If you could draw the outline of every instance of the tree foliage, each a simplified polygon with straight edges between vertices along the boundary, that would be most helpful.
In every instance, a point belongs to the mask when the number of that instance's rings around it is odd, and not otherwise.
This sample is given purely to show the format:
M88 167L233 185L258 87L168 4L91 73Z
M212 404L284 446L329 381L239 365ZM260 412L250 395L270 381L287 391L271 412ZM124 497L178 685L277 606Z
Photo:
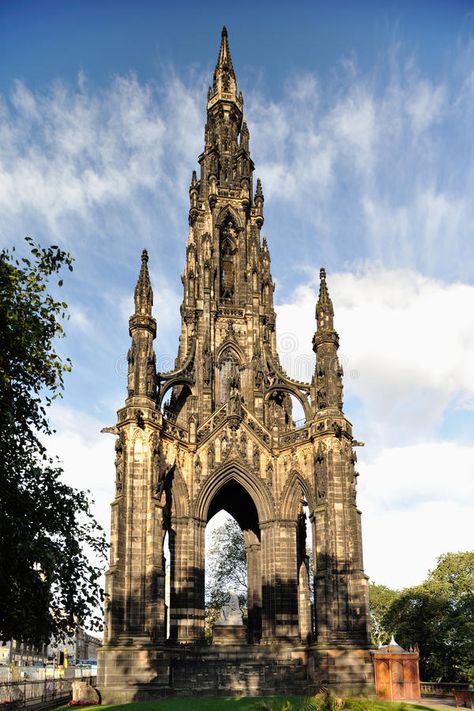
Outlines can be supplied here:
M101 569L90 562L85 550L99 558L104 556L106 545L102 531L92 517L88 495L65 484L62 480L62 469L47 453L43 442L52 432L46 408L63 392L63 373L70 370L70 360L63 361L55 349L55 339L64 335L62 323L67 316L67 305L51 295L51 280L58 276L57 286L62 286L60 271L65 267L72 271L72 257L55 246L43 249L27 237L31 257L16 258L13 250L2 250L0 256L0 467L0 637L39 644L54 635L58 637L72 632L78 623L82 623L101 601L102 594L99 584ZM90 622L94 628L101 623L96 615Z
M376 647L383 645L390 639L393 629L387 626L387 614L389 609L400 593L387 587L387 586L369 583L369 624L371 643Z
M247 602L247 562L244 538L241 528L233 518L229 518L223 524L212 531L210 548L206 560L206 633L208 638L212 637L212 629L223 605L229 601L229 591L234 591L238 596L241 609L245 609Z
M390 590L384 586L371 584L369 590L372 644L387 643L393 633L397 642L405 648L418 646L420 654L420 672L423 679L456 682L470 681L474 676L474 552L446 553L439 557L437 567L429 573L426 580L420 585L399 591Z
M386 624L394 629L397 640L404 648L418 643L420 653L420 670L422 677L428 680L470 681L474 676L474 552L446 553L438 558L438 565L421 585L403 590L391 606L386 615Z

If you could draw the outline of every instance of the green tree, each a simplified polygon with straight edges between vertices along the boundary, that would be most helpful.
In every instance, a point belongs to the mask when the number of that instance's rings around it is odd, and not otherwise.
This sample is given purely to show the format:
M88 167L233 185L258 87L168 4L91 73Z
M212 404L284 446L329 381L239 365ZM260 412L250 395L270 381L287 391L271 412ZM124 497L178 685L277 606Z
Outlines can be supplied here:
M474 674L474 552L446 553L438 558L438 565L421 585L404 590L392 604L385 617L387 624L394 630L397 641L405 648L418 643L420 652L420 673L425 680L444 680L450 682L472 681Z
M206 576L207 580L206 593L206 637L210 640L212 636L212 629L223 605L229 601L229 593L232 589L238 596L241 609L246 608L247 600L247 564L244 538L241 528L233 518L228 518L224 524L214 529L211 536L211 542L206 562Z
M388 642L393 631L387 624L387 614L393 603L401 593L391 589L386 586L370 583L369 586L369 626L372 645L378 647Z
M51 280L58 277L57 287L63 286L59 275L62 268L72 269L72 256L56 247L42 248L27 238L31 256L18 258L12 249L0 252L0 600L0 638L6 640L11 638L36 644L70 633L88 618L93 629L101 624L95 611L103 598L99 583L101 572L99 566L90 562L88 554L100 560L106 549L103 533L92 517L88 495L66 485L61 479L63 472L57 461L49 457L43 442L52 432L46 408L63 392L63 372L70 370L70 361L64 362L55 350L55 339L64 335L62 324L67 315L67 305L53 296Z

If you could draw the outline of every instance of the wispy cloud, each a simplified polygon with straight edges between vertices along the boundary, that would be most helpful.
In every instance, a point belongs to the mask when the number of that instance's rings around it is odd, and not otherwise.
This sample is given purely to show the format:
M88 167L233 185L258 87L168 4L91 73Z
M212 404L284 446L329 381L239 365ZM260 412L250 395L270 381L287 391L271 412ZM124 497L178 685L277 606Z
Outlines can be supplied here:
M386 265L411 267L432 275L474 277L474 204L471 198L474 186L474 156L471 138L471 122L465 118L473 115L472 56L468 53L437 82L422 75L413 60L404 64L395 57L383 74L385 81L380 82L381 66L376 66L371 75L360 74L353 62L341 65L337 78L324 82L311 76L300 78L279 101L268 101L268 96L257 94L248 100L258 173L263 177L269 210L277 210L278 220L288 210L301 222L316 229L319 250L332 262L341 262L345 255L382 259Z

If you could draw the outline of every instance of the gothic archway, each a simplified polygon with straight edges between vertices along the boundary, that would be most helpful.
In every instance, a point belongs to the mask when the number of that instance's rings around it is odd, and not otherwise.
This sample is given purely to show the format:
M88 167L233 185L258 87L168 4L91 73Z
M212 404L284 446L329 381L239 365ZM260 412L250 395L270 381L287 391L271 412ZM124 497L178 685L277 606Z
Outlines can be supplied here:
M195 502L193 513L196 519L207 522L209 509L212 500L221 487L229 481L234 480L246 490L253 502L257 511L260 526L275 519L276 514L274 501L270 492L263 482L255 477L252 471L248 469L238 460L231 460L215 470L211 476L204 483Z
M303 642L309 642L314 638L315 628L315 619L314 612L315 608L314 589L315 560L314 517L313 513L315 503L311 487L308 482L295 467L289 474L282 493L280 511L282 519L296 523L296 535L294 543L294 554L296 562L296 577L299 633Z
M202 537L204 538L205 526L215 513L223 509L229 513L238 523L244 535L247 555L247 572L248 584L247 588L248 630L247 640L251 643L258 642L262 635L262 620L265 604L262 582L265 574L263 558L266 543L262 544L261 527L274 519L275 513L275 505L264 484L258 480L238 462L234 461L226 464L214 473L204 485L196 503L195 516L202 521ZM204 548L202 548L201 567L205 568ZM204 588L199 604L204 611Z
M257 509L247 490L234 479L229 479L215 492L208 509L207 524L216 516L225 524L221 515L224 511L228 516L228 530L232 530L231 519L236 523L242 536L242 544L245 548L245 567L244 574L245 580L242 585L241 576L234 576L237 580L237 584L231 586L241 599L245 597L244 622L246 626L245 638L248 643L259 643L261 636L261 616L262 598L261 565L261 551L260 530ZM236 559L236 565L239 565L238 551L234 550L233 555ZM234 534L233 539L235 545L239 545ZM224 589L222 593L230 593L231 589Z

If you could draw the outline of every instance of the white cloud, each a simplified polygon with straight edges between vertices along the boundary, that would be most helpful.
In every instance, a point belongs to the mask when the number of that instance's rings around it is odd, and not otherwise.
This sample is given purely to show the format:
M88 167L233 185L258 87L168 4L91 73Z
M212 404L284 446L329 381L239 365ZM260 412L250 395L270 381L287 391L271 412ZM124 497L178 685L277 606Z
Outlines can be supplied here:
M198 97L176 77L165 83L163 91L153 84L141 84L134 75L115 78L109 87L99 92L89 87L83 75L75 88L57 82L46 94L32 93L21 81L16 83L9 102L3 101L1 114L0 145L0 204L4 223L13 216L26 212L43 220L51 232L60 229L60 220L68 216L88 220L98 216L93 211L107 206L111 211L118 205L127 206L133 211L136 201L141 201L141 190L168 197L170 191L182 177L184 154L189 165L197 154L202 132ZM174 164L170 171L168 161Z
M474 447L448 442L429 441L418 445L385 449L371 456L369 451L359 450L359 484L358 503L363 513L363 529L365 570L374 581L398 588L417 584L426 578L427 570L435 568L437 556L447 552L470 549L472 545L472 522L474 518Z
M406 111L411 120L415 136L426 130L442 116L442 112L445 107L446 93L446 88L442 85L436 87L426 80L422 80L416 83L411 94L406 98Z
M62 463L66 483L81 490L90 490L95 503L93 507L94 514L108 536L110 531L110 505L113 499L115 475L114 470L114 439L111 435L100 433L103 423L77 409L60 404L55 404L51 413L56 433L47 443L48 451L52 454L57 455Z
M433 434L448 409L457 407L468 408L474 396L474 363L469 356L474 346L474 325L466 315L474 310L474 286L458 283L452 284L429 278L410 270L390 270L376 264L364 263L353 271L328 274L328 282L335 309L335 326L341 338L341 357L346 371L345 384L346 394L357 398L361 405L356 424L359 433L362 425L372 446L389 441L416 441ZM311 377L311 338L315 325L314 312L317 295L316 279L308 285L297 290L293 301L278 307L278 333L294 333L294 350L284 355L283 362L291 368L296 377ZM304 375L302 365L308 370Z
M474 287L466 284L442 282L409 270L391 270L377 264L363 263L352 272L328 273L328 283L335 310L335 326L340 335L342 358L345 370L345 391L355 409L354 428L356 437L366 440L366 447L359 450L359 488L358 503L363 513L363 529L366 572L377 582L397 588L420 583L441 553L472 548L472 522L474 518L474 447L452 440L435 439L442 419L459 408L471 408L474 400L474 367L470 356L474 348L474 327L471 319L465 317L474 310ZM283 363L298 378L309 379L312 373L311 339L315 324L314 314L317 290L315 277L310 283L297 289L291 302L278 307L278 340Z

